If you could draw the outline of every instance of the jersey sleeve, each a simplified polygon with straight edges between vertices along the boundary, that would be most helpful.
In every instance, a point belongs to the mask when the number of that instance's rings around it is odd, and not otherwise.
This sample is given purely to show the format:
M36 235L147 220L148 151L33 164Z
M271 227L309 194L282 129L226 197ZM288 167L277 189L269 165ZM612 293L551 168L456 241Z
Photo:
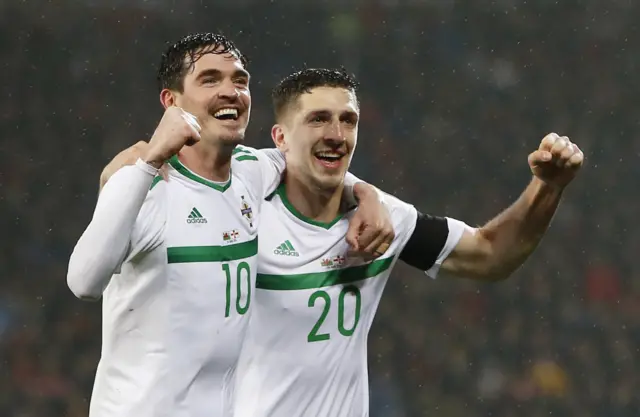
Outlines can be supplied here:
M237 175L244 179L246 185L254 195L257 200L261 201L269 195L276 189L280 182L286 166L284 155L277 149L259 149L238 145L234 151L232 158L232 171Z
M458 243L465 229L474 232L474 229L462 222L452 218L432 216L418 212L417 214L415 227L400 256L401 259L408 264L425 271L432 278L436 278L441 265Z
M70 258L67 278L68 286L77 297L85 299L99 299L113 275L119 273L122 263L140 256L158 246L162 241L165 217L162 212L159 195L164 185L158 183L153 192L149 192L157 171L140 160L133 166L123 167L110 178L100 194L92 220L78 241Z
M399 258L408 264L424 271L432 278L436 278L441 265L458 243L465 229L475 232L475 229L456 219L427 215L420 212L413 206L402 201L388 194L381 192L383 202L389 211L393 224L396 237L392 249L395 253L399 253Z
M396 255L401 254L408 241L412 235L416 225L416 218L418 213L414 206L404 202L395 197L380 191L381 198L382 202L389 213L394 229L395 237L389 250Z

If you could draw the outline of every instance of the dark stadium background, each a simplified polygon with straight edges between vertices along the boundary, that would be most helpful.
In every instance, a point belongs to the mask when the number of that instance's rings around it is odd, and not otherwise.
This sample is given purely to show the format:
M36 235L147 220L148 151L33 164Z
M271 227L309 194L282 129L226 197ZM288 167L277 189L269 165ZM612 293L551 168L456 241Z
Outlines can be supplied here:
M515 199L529 179L526 156L550 130L570 136L586 152L586 167L567 193L543 245L511 280L491 286L443 279L434 281L402 265L392 276L370 335L371 416L498 417L631 417L640 416L640 250L637 221L640 210L639 122L640 3L631 0L535 1L503 0L372 0L368 1L238 0L81 0L31 1L7 0L0 2L0 374L0 417L86 417L94 372L100 351L100 305L76 301L64 283L68 256L93 212L100 170L118 151L140 139L148 139L161 114L153 77L164 44L189 32L223 30L250 56L254 105L248 145L271 146L269 88L281 77L303 66L344 66L361 78L362 119L359 145L351 172L431 213L445 214L479 225Z

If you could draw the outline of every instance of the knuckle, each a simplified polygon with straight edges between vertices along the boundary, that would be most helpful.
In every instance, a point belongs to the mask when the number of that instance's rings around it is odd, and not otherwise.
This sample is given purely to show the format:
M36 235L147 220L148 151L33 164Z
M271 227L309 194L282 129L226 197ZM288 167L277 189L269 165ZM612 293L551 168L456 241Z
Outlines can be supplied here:
M555 139L549 135L542 140L541 145L547 147L553 146L554 142L555 144Z

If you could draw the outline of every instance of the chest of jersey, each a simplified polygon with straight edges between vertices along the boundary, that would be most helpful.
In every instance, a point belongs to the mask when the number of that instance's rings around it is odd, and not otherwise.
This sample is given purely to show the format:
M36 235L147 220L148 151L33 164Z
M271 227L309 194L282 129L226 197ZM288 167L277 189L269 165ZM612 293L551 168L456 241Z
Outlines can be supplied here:
M258 219L256 215L259 202L253 201L243 184L236 181L222 191L184 180L172 178L167 185L169 210L167 223L166 240L168 247L183 247L216 246L221 248L232 247L236 244L249 241L257 237Z
M168 291L176 300L189 300L182 304L176 301L172 308L175 326L195 332L202 331L192 324L196 319L211 332L212 337L220 337L222 332L228 333L229 345L235 345L244 327L240 322L245 322L248 316L255 279L258 244L258 219L256 215L259 202L253 201L242 182L232 180L231 185L222 190L208 187L176 176L167 183L167 200L168 208L165 235L165 242L169 275L167 281Z
M329 347L341 349L352 344L364 341L385 285L394 257L368 262L348 256L349 247L344 237L348 226L348 218L342 219L328 229L304 225L293 220L288 212L276 202L264 203L261 214L263 223L261 230L255 309L251 328L252 340L275 351L291 352L293 345L305 352L305 357L314 363ZM301 355L296 355L294 361L304 360Z

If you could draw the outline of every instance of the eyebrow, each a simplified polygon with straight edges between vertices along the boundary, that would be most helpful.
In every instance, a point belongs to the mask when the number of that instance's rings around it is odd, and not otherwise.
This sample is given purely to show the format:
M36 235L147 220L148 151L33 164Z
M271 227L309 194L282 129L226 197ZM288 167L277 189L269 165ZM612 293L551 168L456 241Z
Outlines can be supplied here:
M323 109L319 109L321 110L316 110L312 111L307 114L307 118L311 118L317 116L331 116L333 112L329 110ZM358 121L358 113L354 111L348 110L344 110L346 111L341 111L339 114L339 119L344 119L345 117L354 118Z
M205 70L204 70L198 74L197 79L201 79L210 76L214 76L219 77L223 74L220 70L216 69L207 69ZM250 76L248 72L244 70L240 69L236 69L232 75L232 78L239 77L243 77L249 79L250 79Z
M311 118L317 116L331 116L331 112L327 110L313 110L307 114L307 118Z

